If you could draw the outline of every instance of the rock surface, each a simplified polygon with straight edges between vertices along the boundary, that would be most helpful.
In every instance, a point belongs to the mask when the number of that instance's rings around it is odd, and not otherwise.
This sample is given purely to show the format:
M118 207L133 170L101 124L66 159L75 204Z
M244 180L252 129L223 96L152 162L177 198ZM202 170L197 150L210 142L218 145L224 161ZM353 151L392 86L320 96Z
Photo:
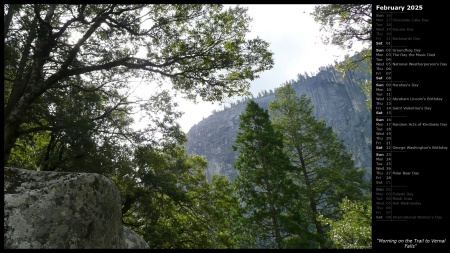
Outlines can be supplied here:
M124 239L125 247L123 248L130 249L147 249L150 247L149 246L145 240L142 237L132 230L124 226L123 229Z
M46 248L75 249L100 248L150 248L139 235L122 226L121 209L121 202L119 192L115 184L110 180L98 174L84 173L41 172L14 168L5 168L4 185L4 248Z
M372 157L372 119L371 110L367 108L365 104L366 96L356 84L359 80L372 79L369 73L356 72L348 75L342 79L341 73L330 67L323 67L315 76L309 77L299 76L298 80L292 81L292 86L298 95L305 93L311 100L314 106L314 116L319 119L324 119L328 126L332 126L337 133L339 138L343 140L348 152L352 154L357 167L366 169L366 177L371 179ZM207 176L210 181L213 174L225 174L232 180L237 175L237 171L232 167L237 157L237 153L232 150L239 125L239 116L245 109L246 103L241 102L226 109L215 113L192 127L187 135L188 140L186 146L187 152L206 156L208 161ZM262 92L263 95L253 100L266 110L269 104L274 98L274 92Z

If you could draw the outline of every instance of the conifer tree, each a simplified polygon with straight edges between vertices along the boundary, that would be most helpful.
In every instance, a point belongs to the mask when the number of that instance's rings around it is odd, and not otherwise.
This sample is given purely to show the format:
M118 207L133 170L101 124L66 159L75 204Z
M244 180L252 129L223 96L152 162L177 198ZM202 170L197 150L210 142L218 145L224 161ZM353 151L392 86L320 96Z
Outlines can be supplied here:
M287 85L276 89L275 100L268 104L274 127L283 134L285 150L292 164L295 168L294 172L289 172L300 192L304 193L307 200L301 208L309 218L309 222L314 226L317 234L317 241L322 249L328 247L325 227L318 221L317 217L322 214L326 219L336 217L338 204L346 197L351 200L360 199L363 195L363 189L368 189L368 184L364 179L364 171L355 168L351 155L346 152L342 141L337 138L337 134L321 120L317 120L312 114L313 107L309 98L304 94L298 96L291 86Z
M240 115L240 124L234 148L239 154L234 166L238 171L238 175L235 181L245 218L246 225L255 229L255 239L261 247L278 248L283 248L283 238L290 236L290 228L297 226L295 230L300 232L301 219L293 220L292 202L299 195L294 191L294 185L287 172L293 170L288 158L283 152L283 143L281 134L273 129L268 113L251 99L247 104L245 113Z

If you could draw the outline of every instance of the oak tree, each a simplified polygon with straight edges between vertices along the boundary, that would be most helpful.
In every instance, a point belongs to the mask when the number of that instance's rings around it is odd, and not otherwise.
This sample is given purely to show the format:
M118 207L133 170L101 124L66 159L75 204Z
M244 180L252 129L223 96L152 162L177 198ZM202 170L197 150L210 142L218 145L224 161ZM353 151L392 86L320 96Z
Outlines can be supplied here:
M177 4L29 4L6 4L4 8L4 44L5 60L4 83L4 166L8 163L11 152L19 137L34 133L67 129L68 125L55 125L49 120L29 116L38 111L50 114L58 104L48 101L45 97L60 92L63 102L71 91L82 93L100 92L110 104L102 108L97 108L99 115L107 115L116 111L120 111L134 101L125 101L131 85L129 80L140 78L148 85L157 85L163 83L170 83L173 89L181 92L191 99L198 97L210 101L220 100L224 97L247 92L249 87L249 81L258 77L258 73L271 68L273 64L272 54L268 49L268 43L258 38L246 39L251 19L244 8L238 6L227 8L221 5Z

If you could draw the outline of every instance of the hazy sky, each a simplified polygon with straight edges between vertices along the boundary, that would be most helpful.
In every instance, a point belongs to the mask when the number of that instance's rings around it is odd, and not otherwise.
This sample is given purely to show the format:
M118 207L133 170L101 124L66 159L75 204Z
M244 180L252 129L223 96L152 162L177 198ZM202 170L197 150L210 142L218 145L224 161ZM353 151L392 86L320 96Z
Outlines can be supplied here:
M276 87L288 80L297 79L297 74L307 72L308 74L317 72L319 67L334 63L335 59L339 61L343 59L344 52L340 49L334 46L327 46L323 44L320 38L320 27L314 20L310 14L315 6L311 4L302 4L290 5L282 4L278 5L272 4L253 4L251 5L240 5L248 8L248 14L252 17L250 38L258 36L266 41L270 43L270 49L274 54L274 67L270 70L264 72L260 74L260 78L252 81L250 90L255 96L262 90L268 90ZM180 101L181 108L185 113L179 122L185 132L188 132L192 126L210 115L213 109L217 110L224 107L214 103L200 102L197 104L190 102L184 102Z
M312 73L316 73L319 67L332 64L337 60L343 60L344 52L335 46L327 46L322 43L321 38L320 26L314 20L310 13L314 10L314 5L310 4L300 4L292 5L282 4L278 5L272 4L253 4L240 6L248 7L248 13L254 20L250 23L251 31L248 38L253 38L257 36L271 44L269 48L274 54L274 67L270 70L264 72L260 74L260 78L252 81L250 90L255 96L262 90L268 90L276 87L288 80L297 79L297 74ZM214 109L218 110L224 107L218 103L204 102L202 101L196 104L192 102L181 100L181 98L177 101L180 105L179 109L185 113L179 121L183 131L187 133L192 126L210 115Z

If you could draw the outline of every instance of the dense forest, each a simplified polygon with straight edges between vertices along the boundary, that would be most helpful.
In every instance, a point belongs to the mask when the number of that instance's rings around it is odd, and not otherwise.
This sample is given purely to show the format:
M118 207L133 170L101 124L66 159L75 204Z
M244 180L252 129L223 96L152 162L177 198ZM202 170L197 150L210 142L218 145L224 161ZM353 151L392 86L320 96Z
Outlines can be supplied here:
M311 102L305 97L296 97L287 85L271 92L277 97L267 112L248 98L245 111L240 117L240 129L234 148L239 157L234 166L240 174L234 182L222 175L215 175L209 182L204 173L207 163L205 157L185 152L186 134L182 132L177 120L181 115L169 91L163 90L142 100L132 100L129 96L133 78L138 78L148 85L170 83L172 88L192 100L219 101L235 95L249 95L250 81L258 78L258 74L273 67L273 55L267 42L261 39L246 39L251 19L244 8L237 6L182 4L178 5L116 4L5 4L4 9L4 167L15 167L39 171L99 173L114 181L122 194L122 222L141 235L152 248L371 248L371 199L370 187L362 172L352 165L351 157L347 154L329 126L311 116ZM370 24L370 5L325 5L316 7L315 17L326 29L334 19L353 28L349 32L372 34L361 20ZM132 129L136 109L145 113L149 123L143 130ZM330 42L346 47L353 37L337 29ZM356 66L350 57L338 67L348 70ZM370 45L359 54L364 58L370 55ZM370 80L360 86L366 91L370 90ZM354 22L360 25L361 31L354 30ZM140 50L145 50L144 56L137 56Z

